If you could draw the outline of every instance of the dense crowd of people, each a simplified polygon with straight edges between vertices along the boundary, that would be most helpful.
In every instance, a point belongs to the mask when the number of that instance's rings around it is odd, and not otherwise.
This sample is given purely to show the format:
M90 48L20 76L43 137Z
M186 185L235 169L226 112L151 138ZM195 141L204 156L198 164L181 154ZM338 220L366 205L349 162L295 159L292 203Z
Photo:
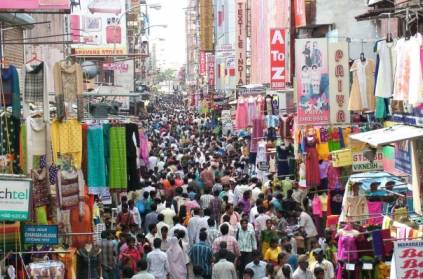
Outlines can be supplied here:
M175 98L157 103L142 124L148 137L150 153L148 162L141 170L140 186L121 197L117 209L117 216L113 216L106 209L102 211L101 222L105 223L107 229L103 231L98 245L102 249L101 258L102 275L104 279L126 278L141 279L163 279L208 278L219 279L244 278L261 279L266 278L289 279L335 279L334 271L336 248L331 233L319 232L309 212L307 194L295 184L286 186L273 174L258 178L253 167L248 162L248 139L227 134L223 136L218 117L202 116L183 106L181 101Z

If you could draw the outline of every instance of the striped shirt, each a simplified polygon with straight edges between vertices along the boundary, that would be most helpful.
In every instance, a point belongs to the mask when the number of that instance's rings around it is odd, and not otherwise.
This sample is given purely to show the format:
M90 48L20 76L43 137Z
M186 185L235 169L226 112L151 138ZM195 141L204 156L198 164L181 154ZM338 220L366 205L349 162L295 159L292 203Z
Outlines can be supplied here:
M205 194L201 196L200 201L202 209L210 208L209 207L210 203L214 198L214 196L210 194Z
M257 250L257 243L255 235L255 233L248 229L244 231L243 229L239 229L236 234L236 238L238 242L240 252L251 252L255 250Z
M236 257L240 256L240 252L239 247L237 241L233 236L228 235L224 235L219 237L213 242L213 252L216 253L220 250L220 243L222 242L226 242L227 246L227 250L230 251L235 254Z
M212 273L212 259L213 255L211 247L201 240L200 242L193 245L189 253L190 258L193 265L194 266L201 266L201 267L203 271L203 275L211 275Z

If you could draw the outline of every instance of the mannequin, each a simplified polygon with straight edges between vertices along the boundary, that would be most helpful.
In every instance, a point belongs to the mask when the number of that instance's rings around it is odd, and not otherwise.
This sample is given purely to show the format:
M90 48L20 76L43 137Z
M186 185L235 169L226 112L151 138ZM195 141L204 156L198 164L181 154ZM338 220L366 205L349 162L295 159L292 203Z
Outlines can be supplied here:
M307 130L306 145L306 181L307 187L316 187L320 185L320 173L318 157L316 146L318 142L315 132L314 128L310 128Z
M102 276L101 268L101 264L99 258L100 252L101 254L101 249L98 248L91 243L87 243L84 247L77 250L77 278L81 278L100 279Z
M349 278L354 278L355 271L348 271L344 268L347 263L354 264L358 261L358 257L357 246L356 240L360 233L356 229L355 231L349 221L344 227L337 232L336 237L338 237L338 244L337 259L339 263L339 266L336 279Z
M360 221L368 219L368 205L366 197L364 196L359 195L359 191L360 187L362 184L360 182L356 182L351 186L352 188L352 196L348 197L347 196L346 211L346 215L348 219L349 220L353 222Z

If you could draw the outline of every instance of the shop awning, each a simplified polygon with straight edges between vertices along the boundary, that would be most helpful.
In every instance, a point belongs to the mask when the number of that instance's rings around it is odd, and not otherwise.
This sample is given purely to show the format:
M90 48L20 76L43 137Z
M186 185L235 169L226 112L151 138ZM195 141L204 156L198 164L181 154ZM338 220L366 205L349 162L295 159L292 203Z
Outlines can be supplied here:
M414 139L416 138L423 137L423 128L419 128L411 126L405 125L397 125L387 128L379 129L367 132L350 135L351 139L366 143L373 147L377 147L401 141Z

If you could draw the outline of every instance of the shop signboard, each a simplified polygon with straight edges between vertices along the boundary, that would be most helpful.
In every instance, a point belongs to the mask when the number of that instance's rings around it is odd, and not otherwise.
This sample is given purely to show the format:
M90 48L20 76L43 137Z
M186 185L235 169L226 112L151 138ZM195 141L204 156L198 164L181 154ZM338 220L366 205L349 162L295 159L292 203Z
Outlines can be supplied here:
M401 142L395 143L395 168L398 170L410 175L412 174L411 163L411 148L410 141L403 141Z
M200 51L199 54L199 71L200 76L205 76L206 74L207 65L206 58L206 53L204 51Z
M246 64L247 60L246 55L246 42L247 36L246 32L247 30L246 26L247 22L246 12L247 14L246 4L246 0L236 0L236 61L237 69L236 67L237 77L237 85L239 86L246 85Z
M105 70L109 70L118 71L121 73L128 72L128 67L129 67L128 63L122 62L115 62L113 63L103 63L102 67L104 71Z
M121 55L127 53L126 22L125 6L126 0L108 0L104 1L92 0L80 1L80 5L74 7L70 16L71 37L74 44L73 46L76 55L102 56L109 55Z
M340 42L338 43L329 43L328 51L329 63L329 95L331 96L330 101L330 124L346 124L350 123L350 113L348 109L349 89L350 85L349 65L348 42Z
M364 155L364 154L363 150L356 151L354 150L352 154L352 168L353 172L366 172L370 171L383 170L384 167L383 162L383 150L381 149L377 149L374 161L370 162Z
M209 90L214 90L215 86L215 55L211 53L210 53L208 54L207 55L207 70L208 82Z
M0 11L17 12L29 12L34 11L41 12L39 11L53 12L55 11L64 13L70 11L70 0L2 0L0 3Z
M282 90L286 88L286 42L285 29L281 28L271 28L270 31L270 86L272 90Z
M213 20L214 20L213 15L213 1L207 0L200 0L200 6L199 4L200 14L200 49L203 51L211 51L214 49L213 38L213 27L214 29Z
M300 39L296 40L296 50L295 52L297 88L297 106L298 124L302 125L307 124L313 125L316 124L328 124L330 119L329 106L329 91L328 52L328 44L327 39L311 39Z
M401 279L406 278L423 278L423 240L400 240L394 242L394 256L396 276L395 278Z
M59 243L58 238L58 225L23 225L23 240L24 244L56 245Z
M305 0L294 0L295 18L295 25L298 29L298 27L302 27L306 25L306 19L305 4Z
M0 221L26 221L29 216L29 207L31 196L31 191L32 183L30 179L22 178L14 178L6 176L0 176Z
M351 166L353 162L352 161L352 154L351 149L347 148L348 149L343 149L336 151L334 151L330 153L332 157L333 167L338 167Z

